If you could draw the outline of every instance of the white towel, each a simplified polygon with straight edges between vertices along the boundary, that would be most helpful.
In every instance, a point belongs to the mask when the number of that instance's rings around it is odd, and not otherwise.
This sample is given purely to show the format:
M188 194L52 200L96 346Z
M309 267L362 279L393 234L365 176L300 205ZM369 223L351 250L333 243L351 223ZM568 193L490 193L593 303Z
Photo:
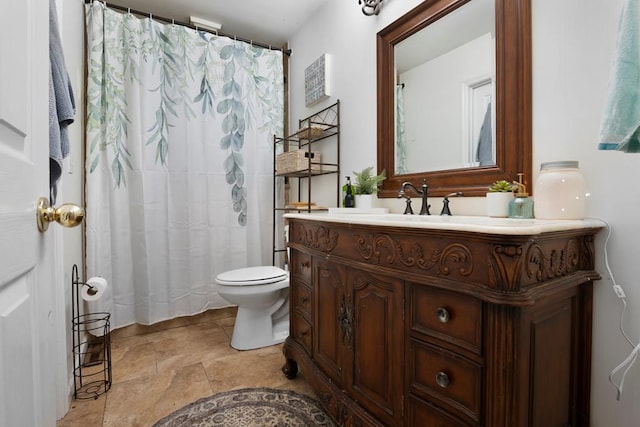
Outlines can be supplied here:
M639 0L626 0L620 17L616 52L613 65L604 112L601 124L598 150L616 150L626 152L640 152L640 61Z

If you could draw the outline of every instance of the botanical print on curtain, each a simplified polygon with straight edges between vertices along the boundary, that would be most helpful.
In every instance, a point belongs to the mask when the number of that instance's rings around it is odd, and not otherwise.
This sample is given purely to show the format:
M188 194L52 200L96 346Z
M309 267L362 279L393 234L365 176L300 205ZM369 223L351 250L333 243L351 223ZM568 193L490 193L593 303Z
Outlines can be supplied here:
M283 119L283 84L282 53L173 24L166 25L108 9L101 2L92 2L86 9L88 56L86 149L87 274L105 277L110 285L107 295L89 307L90 311L110 311L113 328L135 323L148 324L183 315L190 315L229 304L217 295L214 278L221 271L271 263L272 180L273 168L273 134L281 134Z
M396 119L395 124L396 128L395 157L395 174L405 174L409 172L407 168L407 151L405 133L404 108L404 97L403 93L404 85L399 83L396 87Z

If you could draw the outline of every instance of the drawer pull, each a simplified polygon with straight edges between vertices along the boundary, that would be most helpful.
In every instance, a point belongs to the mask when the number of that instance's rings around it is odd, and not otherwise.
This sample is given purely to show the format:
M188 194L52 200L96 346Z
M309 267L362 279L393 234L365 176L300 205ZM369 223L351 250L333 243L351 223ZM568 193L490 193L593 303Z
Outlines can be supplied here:
M301 269L308 268L310 264L309 261L304 261L300 263L300 267Z
M309 301L309 297L307 296L303 296L299 298L299 300L301 304L305 304Z
M298 335L299 335L300 338L303 338L309 334L309 331L307 330L303 331L300 331Z
M438 320L442 323L446 323L448 322L450 318L450 314L447 309L443 307L440 307L436 309Z
M441 371L436 374L436 382L439 386L443 388L447 388L448 387L450 383L450 379L446 373Z

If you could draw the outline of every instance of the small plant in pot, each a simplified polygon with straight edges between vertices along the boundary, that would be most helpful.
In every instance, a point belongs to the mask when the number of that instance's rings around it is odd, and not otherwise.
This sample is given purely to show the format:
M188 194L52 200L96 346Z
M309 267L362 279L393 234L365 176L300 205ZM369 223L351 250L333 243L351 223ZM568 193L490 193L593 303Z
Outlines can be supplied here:
M489 192L509 192L513 193L514 189L515 190L514 186L511 182L504 180L498 180L493 183L489 188Z
M354 190L356 197L356 208L369 208L373 207L373 199L374 199L379 187L386 178L386 173L384 169L380 175L373 174L373 167L368 167L359 172L353 172L354 176Z
M486 195L486 201L487 215L491 217L508 217L508 208L509 202L513 199L514 195L513 193L516 189L511 182L504 180L497 180L488 188L488 192Z

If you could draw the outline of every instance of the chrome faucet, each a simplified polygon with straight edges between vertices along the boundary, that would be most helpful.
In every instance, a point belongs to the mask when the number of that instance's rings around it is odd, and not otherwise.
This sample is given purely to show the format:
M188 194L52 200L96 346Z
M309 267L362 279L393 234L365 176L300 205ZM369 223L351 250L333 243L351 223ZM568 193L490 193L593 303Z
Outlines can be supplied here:
M423 180L422 189L418 190L414 185L407 181L402 184L399 190L397 197L406 199L406 206L404 214L413 214L410 197L406 193L406 188L408 187L412 189L417 195L421 196L422 200L422 204L421 209L419 215L431 215L429 210L430 206L428 203L428 187L425 180Z

